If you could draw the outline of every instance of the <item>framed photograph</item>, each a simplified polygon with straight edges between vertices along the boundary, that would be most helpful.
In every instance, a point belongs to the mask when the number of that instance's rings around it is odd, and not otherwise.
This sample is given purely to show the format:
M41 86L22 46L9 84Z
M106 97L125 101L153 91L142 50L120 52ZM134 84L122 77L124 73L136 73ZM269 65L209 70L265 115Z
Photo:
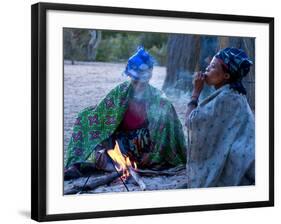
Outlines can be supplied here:
M274 18L175 11L46 3L38 3L32 6L32 194L31 218L38 221L49 221L199 211L274 206Z

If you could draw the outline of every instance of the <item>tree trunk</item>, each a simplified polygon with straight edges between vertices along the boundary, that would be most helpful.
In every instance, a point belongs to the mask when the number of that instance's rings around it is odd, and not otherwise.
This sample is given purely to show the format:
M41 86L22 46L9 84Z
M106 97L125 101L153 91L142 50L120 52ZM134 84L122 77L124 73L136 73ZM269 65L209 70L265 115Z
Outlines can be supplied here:
M196 69L199 68L198 63L199 59L200 47L200 36L194 35L175 34L171 34L168 39L167 50L168 57L167 64L167 74L163 86L163 90L165 91L170 88L187 89L190 84L188 82L191 76Z
M95 61L97 52L97 48L101 40L101 31L97 30L90 30L89 29L90 39L88 43L87 50L87 60L94 61Z
M167 46L168 50L167 65L167 73L166 78L164 82L163 89L168 95L175 92L170 89L179 90L187 92L192 90L192 75L197 71L204 71L206 67L217 50L217 38L210 36L191 35L181 34L173 34L169 36ZM210 88L206 87L202 93L203 98L210 93Z

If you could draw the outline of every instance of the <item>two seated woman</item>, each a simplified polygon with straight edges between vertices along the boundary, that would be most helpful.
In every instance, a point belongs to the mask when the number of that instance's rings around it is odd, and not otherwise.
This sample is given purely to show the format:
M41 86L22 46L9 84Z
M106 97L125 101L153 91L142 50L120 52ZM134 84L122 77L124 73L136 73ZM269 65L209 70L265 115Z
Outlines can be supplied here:
M252 63L244 51L234 48L227 48L218 52L213 58L205 73L197 72L194 81L194 87L190 101L188 105L186 116L186 124L188 132L187 146L184 136L182 127L174 108L161 91L151 86L148 82L152 76L153 64L153 58L143 48L139 48L135 54L129 58L124 74L129 76L132 80L120 84L106 95L97 106L84 109L79 113L73 128L73 133L67 151L65 163L65 178L79 177L82 169L90 163L94 169L113 170L110 159L106 152L114 147L116 140L120 146L122 152L137 163L140 168L146 167L161 169L186 163L188 187L193 188L223 186L248 185L255 183L255 141L254 118L246 98L246 91L241 81L248 73ZM205 83L215 87L215 91L199 103L198 99Z

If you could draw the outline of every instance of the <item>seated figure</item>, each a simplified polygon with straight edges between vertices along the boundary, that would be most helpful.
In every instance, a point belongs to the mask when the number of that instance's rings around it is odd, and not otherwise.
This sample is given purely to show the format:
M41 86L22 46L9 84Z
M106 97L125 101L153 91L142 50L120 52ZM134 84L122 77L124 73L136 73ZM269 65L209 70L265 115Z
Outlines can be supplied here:
M107 154L107 149L113 149L117 141L123 154L129 157L132 162L136 162L137 166L141 168L147 168L162 169L186 163L186 146L182 127L175 110L173 106L167 99L162 92L149 84L150 78L151 80L154 61L151 55L141 47L129 59L124 74L132 79L117 86L108 93L96 106L87 108L79 113L75 122L72 135L67 151L65 163L65 178L71 178L80 176L82 168L89 167L102 170L113 170L111 158Z

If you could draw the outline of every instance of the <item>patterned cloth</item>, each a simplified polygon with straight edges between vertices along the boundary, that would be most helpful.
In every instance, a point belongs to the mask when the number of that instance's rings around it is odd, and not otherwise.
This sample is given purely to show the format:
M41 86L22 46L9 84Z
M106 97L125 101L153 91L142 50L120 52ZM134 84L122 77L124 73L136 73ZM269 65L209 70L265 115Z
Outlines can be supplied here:
M254 118L245 96L238 93L232 89L231 90L229 85L225 85L217 90L207 98L195 109L190 114L188 122L188 139L187 162L187 167L188 187L193 188L223 186L250 185L255 183L255 143Z
M145 153L150 153L151 151L151 142L150 133L148 129L149 128L140 128L142 129L138 129L130 131L125 132L121 131L116 133L115 136L116 140L117 140L120 147L123 151L123 154L127 155L130 158L134 158L134 161L138 164L140 164L143 160L143 156L141 156ZM149 164L149 161L146 162Z
M110 138L115 134L119 126L122 121L130 99L132 94L132 87L131 82L124 82L115 88L95 107L86 108L81 112L79 113L74 126L72 136L67 151L65 163L66 168L74 163L86 161L89 157L96 155L93 152L99 144ZM162 96L162 92L148 84L145 90L146 108L148 123L148 127L151 143L149 158L151 162L151 166L159 167L164 166L175 166L186 162L186 146L182 126L172 105L166 98Z
M107 156L106 150L113 149L117 141L122 154L128 156L133 165L135 161L138 168L145 168L151 166L151 161L147 160L150 159L144 155L151 152L151 140L149 131L147 127L137 129L133 130L121 131L119 129L107 139L106 139L101 143L96 146L94 152L86 160L92 164L95 164L95 167L98 169L106 170L106 166L108 169L112 164L112 162L108 155ZM83 166L84 162L79 164Z
M236 90L240 93L246 95L246 90L243 85L241 81L248 73L250 69L250 67L253 63L248 57L246 53L243 50L235 48L226 48L221 50L214 56L222 61L222 65L224 66L226 71L230 74L231 78L230 83L231 81L230 87L235 90Z

